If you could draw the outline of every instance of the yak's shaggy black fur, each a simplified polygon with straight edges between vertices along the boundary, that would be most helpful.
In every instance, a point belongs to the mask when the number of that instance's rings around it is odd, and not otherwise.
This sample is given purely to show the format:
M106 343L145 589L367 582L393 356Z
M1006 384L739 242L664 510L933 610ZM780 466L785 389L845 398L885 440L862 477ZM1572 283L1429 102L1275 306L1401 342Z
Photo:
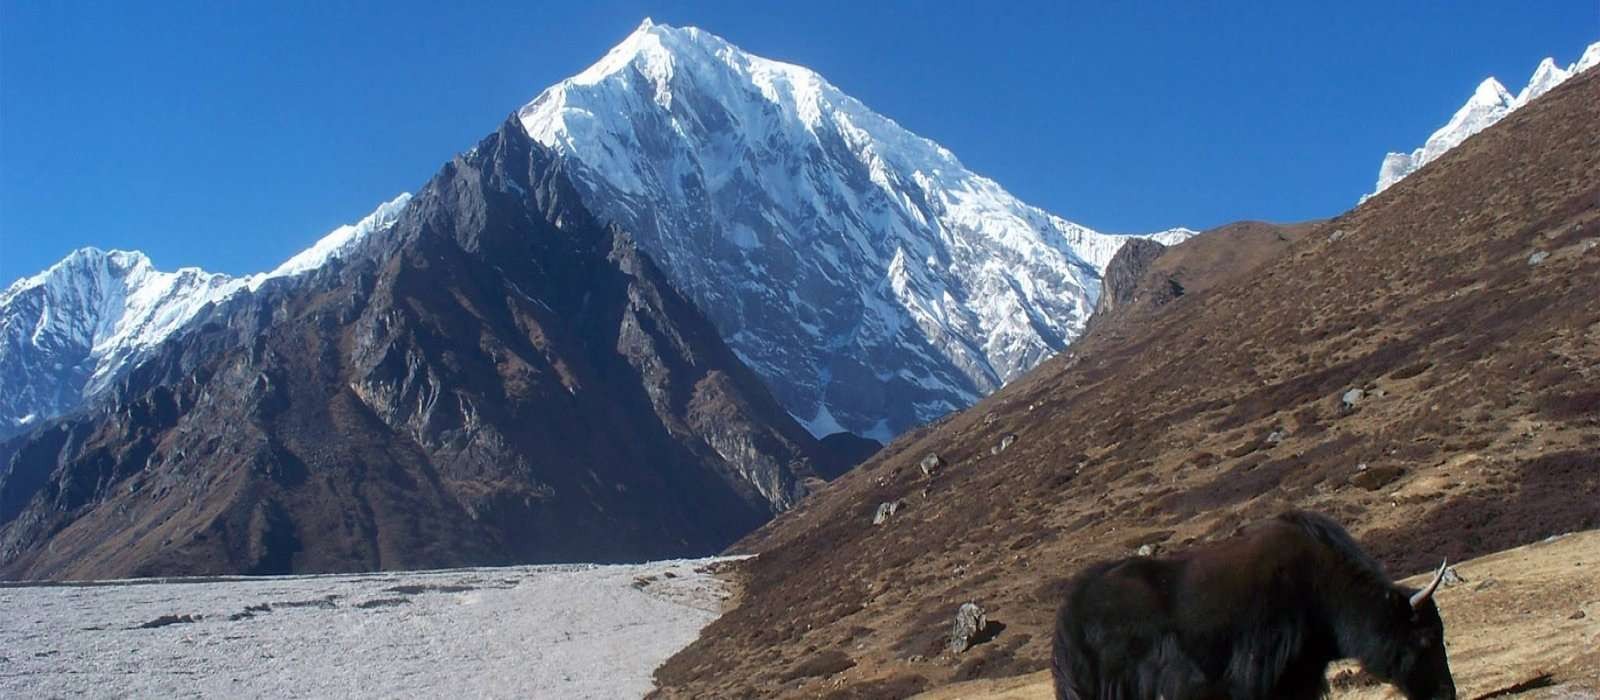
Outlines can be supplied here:
M1326 667L1337 658L1357 658L1368 672L1398 686L1409 698L1431 700L1456 696L1444 649L1442 622L1431 596L1412 607L1411 590L1392 584L1382 570L1336 522L1314 513L1289 512L1212 546L1163 559L1133 558L1093 565L1074 578L1056 621L1052 667L1057 699L1263 700L1317 698L1327 694Z

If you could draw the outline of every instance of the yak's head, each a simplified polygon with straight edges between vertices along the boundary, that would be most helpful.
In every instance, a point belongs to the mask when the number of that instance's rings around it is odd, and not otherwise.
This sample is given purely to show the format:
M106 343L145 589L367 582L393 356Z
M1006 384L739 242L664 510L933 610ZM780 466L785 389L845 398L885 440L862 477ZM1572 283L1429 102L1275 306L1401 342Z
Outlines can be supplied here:
M1382 613L1384 619L1377 621L1384 643L1377 645L1381 652L1363 661L1367 671L1397 686L1409 700L1455 700L1456 693L1445 650L1443 623L1433 597L1445 574L1446 566L1442 565L1432 581L1422 589L1416 590L1395 586L1390 588Z

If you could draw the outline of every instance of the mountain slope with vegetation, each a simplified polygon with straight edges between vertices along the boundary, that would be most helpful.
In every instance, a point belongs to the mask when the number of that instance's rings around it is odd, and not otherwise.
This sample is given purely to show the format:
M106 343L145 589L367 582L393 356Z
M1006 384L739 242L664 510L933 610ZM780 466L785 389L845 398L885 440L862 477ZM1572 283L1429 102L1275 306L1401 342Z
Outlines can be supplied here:
M1341 520L1397 576L1600 524L1600 303L1600 77L1592 72L1573 78L1349 213L1312 227L1252 270L1171 300L1135 326L1111 320L1070 349L972 408L903 436L864 465L743 541L737 549L761 553L746 566L743 601L656 673L665 697L896 697L957 680L1016 675L1045 667L1052 616L1068 576L1094 560L1174 549L1231 534L1240 526L1293 506L1321 511ZM990 625L980 644L956 656L943 649L956 608L969 600L986 608ZM1173 249L1202 248L1218 240L1200 236ZM880 525L873 522L884 503L898 504Z

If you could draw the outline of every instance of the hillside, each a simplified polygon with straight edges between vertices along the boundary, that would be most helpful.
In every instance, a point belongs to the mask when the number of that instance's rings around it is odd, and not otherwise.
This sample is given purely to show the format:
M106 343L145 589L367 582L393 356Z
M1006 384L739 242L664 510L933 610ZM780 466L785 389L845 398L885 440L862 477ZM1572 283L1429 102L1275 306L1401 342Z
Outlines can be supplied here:
M1579 692L1600 689L1600 579L1593 572L1600 563L1600 531L1587 531L1540 542L1453 565L1463 583L1445 587L1437 597L1446 626L1451 668L1460 697L1478 699L1490 697L1555 698L1593 697ZM1010 678L959 683L918 695L915 700L1050 700L1054 698L1049 671ZM1400 696L1344 663L1329 672L1334 700L1375 700ZM1405 581L1410 586L1425 586L1429 573Z
M1317 226L1252 272L1176 298L1135 328L1113 322L975 407L902 437L860 468L742 542L739 548L762 553L747 566L744 600L656 673L664 696L894 697L958 680L1009 676L1045 668L1051 617L1066 578L1089 561L1130 554L1143 544L1158 550L1227 535L1240 525L1293 506L1323 511L1344 522L1395 575L1415 574L1443 557L1461 561L1600 522L1600 304L1600 129L1600 74L1586 73L1551 91L1354 210ZM956 606L969 600L987 608L994 636L957 658L941 651ZM871 524L880 503L903 503L883 525ZM1183 246L1207 246L1205 235Z
M596 222L578 200L560 159L533 142L513 120L452 161L400 213L392 228L311 277L213 306L195 331L162 346L104 405L0 446L0 577L38 579L237 573L264 574L408 569L513 563L637 561L716 552L846 468L797 424L622 230Z

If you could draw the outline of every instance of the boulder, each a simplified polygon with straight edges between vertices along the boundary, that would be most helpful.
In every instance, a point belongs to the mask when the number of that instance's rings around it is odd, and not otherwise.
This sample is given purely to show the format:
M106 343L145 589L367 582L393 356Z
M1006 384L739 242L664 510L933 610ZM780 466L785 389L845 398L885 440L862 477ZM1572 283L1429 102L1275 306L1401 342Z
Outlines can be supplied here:
M894 501L881 503L876 510L873 520L873 525L881 525L888 521L899 509L903 504L903 499L898 499Z
M974 641L988 625L985 609L975 603L969 602L960 606L956 613L948 644L950 651L957 654L962 653L973 645Z
M1366 393L1361 389L1355 388L1347 391L1341 396L1340 405L1340 410L1341 414L1347 414L1353 412L1360 402L1366 398Z
M997 445L991 448L991 455L998 455L1013 445L1018 437L1014 434L1008 434L1003 437Z
M921 460L920 465L922 472L927 476L932 476L943 467L945 466L944 460L936 453L930 453Z

